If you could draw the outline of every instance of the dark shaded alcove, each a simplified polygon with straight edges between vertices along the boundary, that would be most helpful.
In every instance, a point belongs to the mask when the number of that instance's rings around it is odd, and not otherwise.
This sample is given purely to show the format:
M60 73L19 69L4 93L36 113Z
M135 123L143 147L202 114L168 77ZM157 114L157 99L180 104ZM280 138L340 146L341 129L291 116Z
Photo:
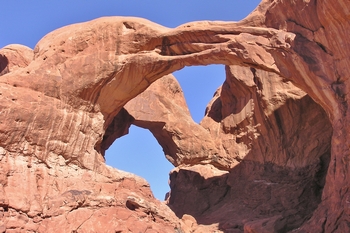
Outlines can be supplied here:
M219 228L225 232L241 232L249 225L256 229L267 229L266 232L287 232L297 228L309 220L321 201L322 194L331 154L331 146L332 128L327 115L324 110L307 95L302 92L294 96L300 90L288 84L280 77L261 70L233 66L227 68L227 78L223 86L208 112L208 117L222 128L221 137L228 141L226 145L233 143L250 147L250 151L243 157L238 157L233 147L228 153L232 160L238 160L237 164L225 172L221 172L210 166L194 166L176 170L172 173L170 178L171 193L169 201L169 205L180 219L186 214L196 217L197 223L208 225L219 223ZM289 88L279 90L266 101L266 96L269 92L269 85L274 82L281 82ZM227 121L231 115L238 117L251 102L253 107L251 117L244 117L239 121ZM248 133L236 138L227 140L227 135L233 135L246 132L246 127L256 126L256 137ZM270 103L275 103L277 107L267 112ZM267 93L262 91L268 87Z

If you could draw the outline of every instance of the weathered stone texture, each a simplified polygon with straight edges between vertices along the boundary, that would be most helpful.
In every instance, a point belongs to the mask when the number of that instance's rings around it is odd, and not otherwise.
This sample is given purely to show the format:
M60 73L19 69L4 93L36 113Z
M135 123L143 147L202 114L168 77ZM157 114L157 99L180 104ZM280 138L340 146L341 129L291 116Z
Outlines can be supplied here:
M10 45L0 49L0 232L261 232L348 232L350 228L349 195L349 91L350 43L347 38L350 30L350 4L345 0L307 0L281 1L263 0L257 9L241 22L194 22L170 29L140 18L108 17L60 28L45 36L33 50L19 45ZM131 124L150 129L163 148L166 156L176 167L170 174L171 192L165 204L155 200L146 181L131 174L105 166L103 154L113 141L126 133ZM202 122L198 125L191 119L181 89L171 73L186 66L209 64L226 64L226 79L209 104Z

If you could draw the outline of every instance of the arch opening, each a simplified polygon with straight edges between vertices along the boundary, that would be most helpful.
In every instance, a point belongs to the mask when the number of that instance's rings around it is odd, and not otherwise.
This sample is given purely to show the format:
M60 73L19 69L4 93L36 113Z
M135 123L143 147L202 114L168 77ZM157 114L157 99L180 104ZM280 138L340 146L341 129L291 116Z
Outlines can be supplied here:
M200 123L204 116L206 108L208 104L213 98L213 96L217 89L224 83L225 79L225 66L221 64L217 65L213 65L201 66L196 66L186 67L173 73L175 77L179 82L184 93L185 99L190 112L193 119L196 123Z
M177 170L171 174L171 195L169 199L169 205L180 219L185 213L194 216L198 223L208 225L219 222L220 229L227 230L228 225L234 225L238 228L243 229L246 220L267 219L282 228L277 230L283 232L297 228L310 218L320 203L331 154L331 147L332 127L325 110L313 100L307 94L279 75L253 67L226 66L226 79L218 94L208 107L206 117L202 120L201 125L210 129L220 129L211 134L221 141L223 149L221 155L226 153L227 157L223 157L235 163L226 173L207 166L199 168L195 166ZM214 171L219 175L207 176Z
M160 200L164 200L166 194L170 189L168 183L168 175L170 170L174 167L164 156L163 150L149 130L132 125L131 124L128 134L115 140L105 154L106 164L107 164L118 169L132 173L142 177L148 181L155 197Z
M150 184L152 190L156 198L163 201L166 194L170 189L168 183L169 173L174 167L171 163L178 165L178 162L174 161L174 154L178 153L178 145L172 145L176 148L169 148L169 141L173 140L167 137L167 132L159 132L166 124L170 125L174 123L170 116L159 119L154 111L159 111L161 115L174 107L182 107L183 112L188 112L187 105L192 115L193 120L199 123L204 116L206 107L215 92L217 88L221 86L225 79L225 70L224 65L210 65L208 66L201 66L187 67L175 73L175 80L173 77L167 78L163 84L162 79L156 82L162 84L153 84L160 86L166 93L160 93L171 98L171 94L175 92L175 96L171 103L165 103L162 96L159 96L152 87L129 102L119 113L107 129L102 145L103 151L107 164L116 168L136 174L146 179ZM157 109L152 109L148 113L153 114L154 120L152 117L145 119L145 116L139 114L138 111L145 111L152 105L158 104L150 102L162 101L169 109L162 109L158 106ZM182 119L177 119L180 123ZM192 117L188 115L184 117Z
M182 90L172 77L166 76L155 82L158 86L152 90L153 85L134 99L133 107L128 104L124 106L131 119L129 123L149 129L162 147L167 158L174 166L187 165L186 169L179 168L172 172L170 178L171 193L169 199L169 205L180 218L184 214L194 215L199 223L208 224L218 222L222 225L231 220L215 216L216 211L234 213L238 204L244 202L249 206L238 210L248 215L255 207L266 213L255 217L271 217L280 212L288 214L288 210L294 209L297 217L290 222L281 224L289 229L293 229L299 226L310 217L320 202L329 163L332 128L325 111L304 92L277 74L257 68L236 66L225 66L226 78L222 86L212 100L207 106L203 120L204 111L193 117L197 123L202 119L201 124L189 123L190 115L180 113L187 110L187 105L177 99ZM223 175L207 178L193 165L214 165L213 170L218 169ZM187 92L201 92L202 88L197 86L197 80L187 75L183 79L196 80L194 84L188 86L182 85L190 110ZM221 140L221 148L217 149L205 142ZM261 188L265 192L251 199L249 193ZM206 187L217 190L217 196L208 197L213 192ZM227 211L224 207L228 202L230 207ZM137 109L142 109L142 114L137 114ZM203 76L211 78L207 71ZM194 97L194 106L199 97ZM182 121L186 123L185 127L180 126ZM283 197L288 192L288 201ZM278 210L269 211L278 205ZM279 188L278 184L283 184L283 189ZM239 199L239 203L229 201ZM202 81L201 84L213 86ZM271 195L278 195L271 200ZM297 190L304 190L301 194ZM237 225L242 224L239 219ZM190 143L181 143L186 140ZM138 103L135 99L141 99ZM226 163L230 159L232 163ZM168 91L171 95L167 96Z

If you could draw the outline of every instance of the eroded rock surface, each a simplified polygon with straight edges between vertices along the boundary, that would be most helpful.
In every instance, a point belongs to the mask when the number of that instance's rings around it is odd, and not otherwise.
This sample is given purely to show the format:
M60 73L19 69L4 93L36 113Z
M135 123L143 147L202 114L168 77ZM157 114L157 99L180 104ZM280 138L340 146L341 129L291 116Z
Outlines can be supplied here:
M206 225L219 224L217 227L225 232L236 229L242 231L246 225L252 230L257 220L271 221L276 230L290 230L298 227L309 218L321 200L321 196L330 157L332 127L324 110L301 90L275 74L250 67L232 66L226 68L227 76L223 85L219 88L207 109L206 116L199 125L193 122L187 109L181 89L173 77L169 76L156 81L148 89L125 105L125 111L129 114L123 119L133 119L125 122L149 129L163 147L165 153L177 168L172 171L170 179L171 192L168 200L169 205L180 218L187 214L196 217L197 223ZM264 229L261 225L258 231Z
M348 104L350 43L347 39L350 28L349 7L346 0L317 1L313 0L280 1L264 0L252 14L240 22L196 22L169 29L143 19L118 17L103 18L58 29L44 37L32 51L24 46L13 45L0 49L0 232L215 232L348 232L350 219L348 203L349 195L349 109ZM142 178L110 168L104 164L103 153L115 139L127 133L130 123L150 129L162 146L167 157L176 167L171 174L171 191L167 205L154 199L147 183ZM226 64L227 78L208 106L205 117L199 125L191 119L178 84L169 74L187 65Z

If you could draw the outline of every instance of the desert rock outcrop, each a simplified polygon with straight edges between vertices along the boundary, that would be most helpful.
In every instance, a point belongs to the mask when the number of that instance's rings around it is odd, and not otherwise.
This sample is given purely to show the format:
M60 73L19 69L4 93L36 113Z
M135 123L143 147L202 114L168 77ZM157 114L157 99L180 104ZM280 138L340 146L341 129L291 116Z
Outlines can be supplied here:
M350 43L347 39L350 28L350 6L346 0L311 0L281 1L263 0L256 10L241 22L194 22L170 29L140 18L111 17L98 19L57 29L40 40L33 51L23 46L11 45L0 49L0 232L210 232L215 230L227 232L348 232L350 219L349 206L349 109L348 104ZM167 157L176 167L170 175L171 189L167 205L154 199L146 180L105 166L103 153L115 139L125 134L131 123L150 129L162 146ZM190 117L178 84L170 74L186 66L209 64L226 64L226 80L207 107L206 115L200 124L194 123Z

